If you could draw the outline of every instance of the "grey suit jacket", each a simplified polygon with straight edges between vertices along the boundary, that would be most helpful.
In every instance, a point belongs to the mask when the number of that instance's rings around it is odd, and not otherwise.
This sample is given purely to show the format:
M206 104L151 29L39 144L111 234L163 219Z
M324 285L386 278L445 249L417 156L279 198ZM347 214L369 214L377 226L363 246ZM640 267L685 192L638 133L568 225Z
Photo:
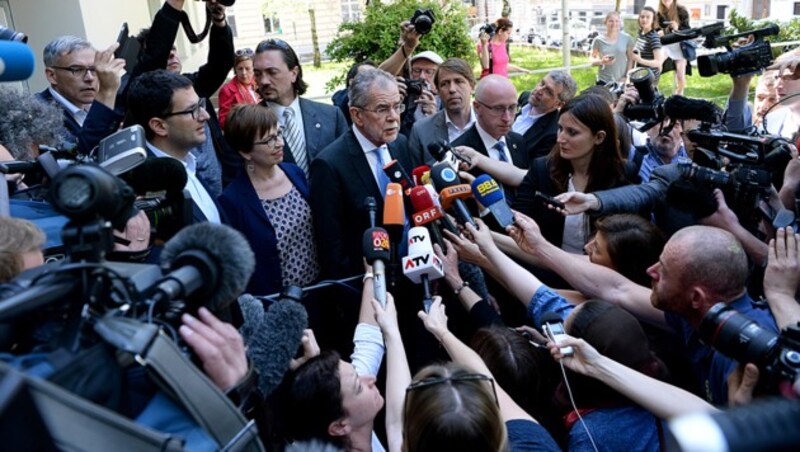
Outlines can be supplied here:
M334 106L306 99L301 97L299 101L303 119L306 149L309 160L309 167L312 160L328 145L347 132L348 128L345 118L339 109Z
M435 162L427 149L429 144L434 143L449 142L449 137L446 123L445 110L441 110L433 115L415 123L409 135L408 148L415 166L424 164L433 165Z

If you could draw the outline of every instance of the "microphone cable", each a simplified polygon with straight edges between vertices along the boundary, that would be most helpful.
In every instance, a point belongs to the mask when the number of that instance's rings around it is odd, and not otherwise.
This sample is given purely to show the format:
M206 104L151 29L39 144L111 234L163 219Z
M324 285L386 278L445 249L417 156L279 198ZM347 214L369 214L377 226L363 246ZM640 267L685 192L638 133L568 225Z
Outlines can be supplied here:
M357 275L337 280L324 280L314 285L301 288L304 294L310 291L331 287L338 286L356 293L361 293L359 290L348 284L362 279L365 274L359 274ZM282 293L275 293L266 295L257 296L253 297L260 300L266 300L275 303L282 295Z
M589 439L593 448L595 452L599 452L592 435L585 423L578 409L574 400L573 394L570 387L565 369L563 362L559 359L559 363L561 370L562 374L567 390L572 407Z

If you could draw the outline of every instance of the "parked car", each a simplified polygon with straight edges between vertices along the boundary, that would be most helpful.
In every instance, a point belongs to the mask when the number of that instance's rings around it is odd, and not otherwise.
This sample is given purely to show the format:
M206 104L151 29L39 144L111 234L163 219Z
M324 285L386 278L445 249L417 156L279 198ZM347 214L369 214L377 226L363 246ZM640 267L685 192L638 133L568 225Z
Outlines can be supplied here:
M570 36L572 41L582 41L589 35L589 27L585 22L578 20L570 21ZM563 37L561 27L561 22L552 22L547 25L546 34L546 40L548 44L557 43L559 46Z

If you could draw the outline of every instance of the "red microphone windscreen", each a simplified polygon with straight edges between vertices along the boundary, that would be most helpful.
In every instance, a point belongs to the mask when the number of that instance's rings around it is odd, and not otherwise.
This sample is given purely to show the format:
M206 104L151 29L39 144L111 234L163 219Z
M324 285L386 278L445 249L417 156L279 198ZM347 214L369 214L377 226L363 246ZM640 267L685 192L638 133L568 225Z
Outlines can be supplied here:
M435 205L435 204L431 195L425 187L421 186L417 186L412 188L409 194L409 196L414 212L422 211L431 207Z
M384 202L383 222L384 226L397 225L401 227L404 225L405 214L403 200L402 186L397 183L389 183L386 190L386 194Z
M413 169L412 174L412 178L415 185L423 185L422 177L425 173L430 171L430 167L426 165L422 165Z

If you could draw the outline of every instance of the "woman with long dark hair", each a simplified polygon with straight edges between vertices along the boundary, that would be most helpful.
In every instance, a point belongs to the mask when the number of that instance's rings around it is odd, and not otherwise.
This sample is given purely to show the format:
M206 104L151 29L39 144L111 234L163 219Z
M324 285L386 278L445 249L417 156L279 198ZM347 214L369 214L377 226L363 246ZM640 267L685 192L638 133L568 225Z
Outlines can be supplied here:
M480 79L490 74L495 74L508 77L509 70L528 72L520 67L509 64L510 60L507 48L507 42L512 33L513 27L512 21L506 18L500 18L494 23L495 31L493 35L484 32L480 32L477 50L482 69Z
M607 102L595 95L581 95L571 100L561 109L559 117L559 129L556 144L548 156L533 160L531 167L517 191L514 208L535 219L542 229L544 236L551 242L570 252L581 254L590 236L589 219L582 215L567 219L550 209L535 197L536 191L552 197L567 191L592 192L628 184L625 174L625 164L619 148L616 125L612 111Z
M663 62L665 57L663 51L657 31L656 12L652 7L646 6L640 11L638 19L639 29L636 44L632 53L632 57L637 67L647 67L653 74L653 84L657 87L660 76Z

